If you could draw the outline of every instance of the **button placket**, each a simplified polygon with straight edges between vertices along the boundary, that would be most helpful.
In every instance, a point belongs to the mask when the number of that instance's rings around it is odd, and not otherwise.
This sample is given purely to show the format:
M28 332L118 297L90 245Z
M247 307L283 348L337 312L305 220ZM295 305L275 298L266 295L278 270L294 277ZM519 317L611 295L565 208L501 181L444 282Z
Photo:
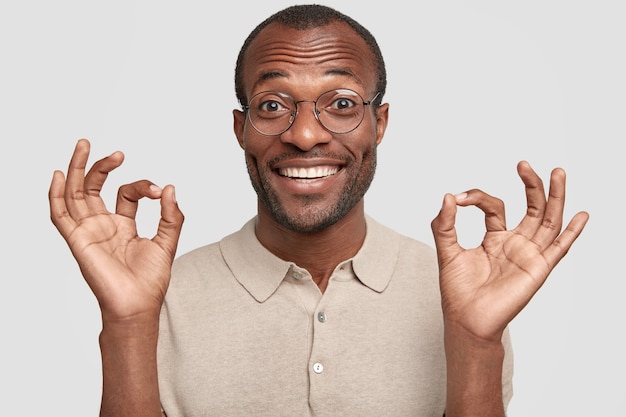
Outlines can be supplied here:
M314 313L314 321L317 322L313 324L315 328L314 335L313 348L313 354L317 357L315 362L311 366L312 371L316 374L319 375L323 373L325 369L325 366L322 359L324 356L324 350L322 346L320 341L326 339L320 335L326 331L322 329L327 326L328 316L323 307L324 302L317 306L319 310Z

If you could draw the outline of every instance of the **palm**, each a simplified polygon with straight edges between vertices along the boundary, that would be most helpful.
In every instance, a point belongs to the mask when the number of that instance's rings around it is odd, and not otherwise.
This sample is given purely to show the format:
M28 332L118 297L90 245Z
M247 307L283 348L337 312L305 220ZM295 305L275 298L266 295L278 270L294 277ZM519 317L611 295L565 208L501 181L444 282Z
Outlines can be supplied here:
M461 252L448 262L442 264L440 272L443 310L447 318L453 319L464 328L483 339L495 334L521 310L546 279L550 269L537 246L533 242L521 235L511 231L487 232L483 242L478 248ZM501 319L496 321L492 320L493 316Z
M160 306L169 282L171 263L171 256L156 243L148 239L138 237L134 220L115 214L99 214L83 220L69 237L68 242L86 280L99 301L103 310L119 316L137 313L152 303L156 307Z

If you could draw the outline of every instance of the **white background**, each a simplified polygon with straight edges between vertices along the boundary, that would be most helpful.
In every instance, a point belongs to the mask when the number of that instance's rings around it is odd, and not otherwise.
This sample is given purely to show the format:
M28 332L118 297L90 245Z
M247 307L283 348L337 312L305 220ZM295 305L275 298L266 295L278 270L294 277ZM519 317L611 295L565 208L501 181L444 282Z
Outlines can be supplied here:
M513 228L524 212L524 190L514 168L518 160L527 159L547 181L551 168L562 165L568 173L567 217L586 209L592 214L587 229L538 294L511 325L516 357L515 392L509 416L624 416L624 371L624 215L623 167L626 99L626 14L620 1L384 1L327 1L331 5L361 21L378 39L388 64L390 125L379 151L379 171L366 200L368 213L399 231L432 244L429 222L437 214L443 194L478 186L506 201L509 226ZM92 161L119 149L126 153L125 165L111 175L104 194L112 206L118 185L141 178L177 185L177 196L186 218L178 254L237 230L255 211L255 199L232 129L231 110L236 107L232 83L235 57L246 35L259 21L292 1L246 1L218 3L191 1L38 1L3 2L0 8L0 132L2 154L2 271L0 294L0 414L8 416L97 416L100 394L99 309L64 242L49 220L47 192L53 169L65 169L77 138L92 139ZM476 245L482 236L482 218L469 208L458 215L462 243ZM140 233L152 236L158 215L156 202L141 202Z

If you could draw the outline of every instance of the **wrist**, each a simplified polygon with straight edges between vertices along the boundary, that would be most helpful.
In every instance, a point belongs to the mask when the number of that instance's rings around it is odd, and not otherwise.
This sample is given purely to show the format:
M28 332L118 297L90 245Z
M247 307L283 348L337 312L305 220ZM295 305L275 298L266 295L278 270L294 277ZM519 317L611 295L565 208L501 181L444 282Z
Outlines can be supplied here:
M120 319L102 318L102 330L100 334L101 343L105 341L110 342L117 340L137 340L140 344L144 345L152 340L156 341L159 329L159 318L158 314L145 314L147 315L135 316L131 318Z
M505 353L501 338L497 339L485 339L477 337L466 330L462 327L446 323L444 327L444 344L447 364L452 366L449 369L458 373L457 377L461 380L467 378L471 378L470 375L476 375L487 376L494 373L498 378L498 383L502 382L500 380Z
M495 352L499 350L503 350L503 346L502 342L503 332L499 332L488 337L477 335L468 330L463 326L455 322L444 320L444 342L446 346L455 350L460 349L461 351L474 352L478 354L482 352Z

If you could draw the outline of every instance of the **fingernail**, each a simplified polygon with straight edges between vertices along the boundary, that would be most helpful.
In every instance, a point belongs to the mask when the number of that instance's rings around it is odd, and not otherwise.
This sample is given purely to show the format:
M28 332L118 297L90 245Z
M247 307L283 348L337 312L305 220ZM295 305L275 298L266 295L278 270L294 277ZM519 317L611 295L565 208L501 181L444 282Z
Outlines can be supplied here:
M173 188L172 195L172 199L174 203L177 203L175 188L174 186Z
M151 186L150 184L150 190L156 192L160 192L161 190L161 188L156 185L152 184Z
M456 200L458 201L466 199L468 195L467 192L463 192L455 195Z

